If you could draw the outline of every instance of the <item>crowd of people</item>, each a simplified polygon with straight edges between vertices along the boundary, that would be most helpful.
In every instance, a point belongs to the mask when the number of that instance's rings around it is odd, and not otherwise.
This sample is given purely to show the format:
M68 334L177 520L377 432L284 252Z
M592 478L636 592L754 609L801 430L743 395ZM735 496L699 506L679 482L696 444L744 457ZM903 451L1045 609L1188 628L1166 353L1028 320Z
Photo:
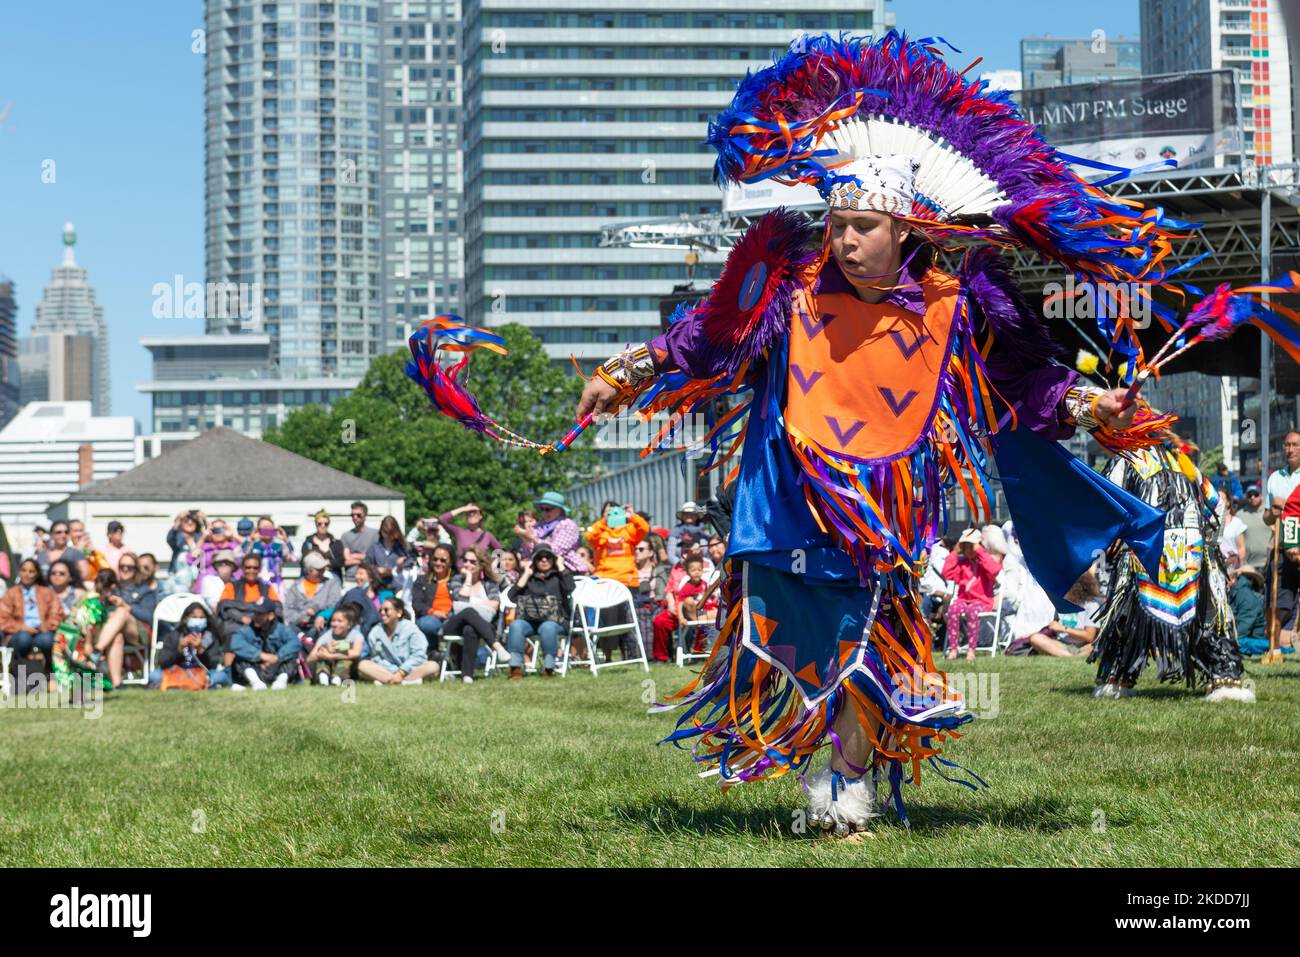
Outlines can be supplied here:
M1081 610L1063 615L1028 571L1012 522L966 530L956 537L945 537L931 547L922 584L926 610L947 659L957 658L964 638L967 660L974 660L977 646L986 648L995 639L1008 655L1036 654L1063 657L1089 657L1099 630L1097 617L1107 599L1110 570L1102 557L1084 574L1064 598ZM1272 569L1273 532L1284 501L1300 484L1300 433L1290 432L1284 441L1285 466L1271 473L1266 494L1257 483L1245 483L1221 462L1208 480L1217 495L1217 526L1221 532L1217 545L1227 571L1228 595L1242 656L1256 656L1268 651L1266 572ZM1285 654L1293 653L1300 586L1300 549L1278 561L1281 584L1278 595L1280 649ZM1195 446L1184 444L1181 448L1196 454Z
M0 643L12 650L11 672L68 681L77 675L99 675L105 688L119 687L126 673L144 673L154 641L158 650L147 684L164 689L279 690L302 680L326 685L364 679L379 684L417 684L447 672L471 684L478 669L507 669L512 681L530 672L554 677L564 650L579 661L595 655L669 662L678 641L694 652L706 651L716 636L716 583L726 545L695 502L684 502L672 527L653 527L651 516L627 503L606 502L594 524L581 529L561 492L548 491L516 519L513 542L506 547L487 529L483 510L473 502L416 522L406 533L391 514L373 524L365 502L352 503L350 528L335 536L327 511L315 514L311 533L298 544L268 516L232 521L192 510L178 514L166 536L169 557L131 549L123 522L108 522L102 544L94 543L83 522L58 520L37 532L35 546L21 561L16 580L0 596ZM611 579L629 588L634 606L589 611L589 626L631 625L633 610L646 648L638 648L635 629L614 629L588 650L580 627L570 630L575 585L582 578ZM194 596L181 613L152 627L158 603L170 595Z
M317 512L310 533L298 545L271 518L211 519L198 509L178 514L166 537L165 574L156 555L131 549L123 522L108 522L102 543L95 543L83 522L59 520L43 530L0 599L0 643L12 650L12 666L65 681L79 672L100 674L105 687L118 687L126 673L143 671L151 642L159 645L149 685L164 688L281 689L293 682L411 684L438 677L444 667L470 684L480 669L506 669L514 681L533 671L547 678L556 674L565 643L571 656L641 657L632 628L602 639L597 650L586 648L581 629L569 630L575 581L585 577L612 579L629 588L648 660L667 664L677 653L707 654L717 636L718 592L727 528L694 502L684 502L671 526L655 527L652 516L628 503L605 502L595 523L580 528L562 494L549 490L517 518L509 547L487 530L483 510L473 502L416 522L406 533L391 514L373 524L366 504L352 503L350 528L335 536L329 513ZM932 545L922 581L925 609L945 658L973 657L995 637L1005 653L1086 658L1091 651L1110 576L1101 561L1065 597L1081 610L1062 615L1028 570L1012 523L963 530ZM1219 548L1228 571L1228 592L1243 656L1268 650L1264 586L1278 506L1300 482L1300 432L1286 436L1287 465L1271 474L1267 494L1221 467L1210 479L1221 503ZM1292 651L1300 553L1284 557L1279 601L1282 652ZM178 618L152 632L157 603L171 593L196 596ZM588 620L592 626L631 624L625 609L605 609Z

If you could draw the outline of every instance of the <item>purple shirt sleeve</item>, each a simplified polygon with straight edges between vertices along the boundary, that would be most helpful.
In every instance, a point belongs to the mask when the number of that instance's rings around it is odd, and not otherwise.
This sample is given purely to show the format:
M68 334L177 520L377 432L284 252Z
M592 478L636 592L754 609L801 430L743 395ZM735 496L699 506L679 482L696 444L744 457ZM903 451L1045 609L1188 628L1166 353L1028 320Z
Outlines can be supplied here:
M1061 440L1072 437L1076 427L1065 423L1063 400L1065 393L1078 381L1079 373L1055 361L1038 368L1021 368L1013 361L1009 361L995 348L985 362L990 380L999 393L1015 410L1019 427L1025 427L1052 440Z
M680 370L692 378L704 379L712 377L722 370L714 368L718 355L717 351L701 348L702 332L702 321L695 312L688 312L668 327L667 331L648 341L647 345L655 362L655 371L659 373Z

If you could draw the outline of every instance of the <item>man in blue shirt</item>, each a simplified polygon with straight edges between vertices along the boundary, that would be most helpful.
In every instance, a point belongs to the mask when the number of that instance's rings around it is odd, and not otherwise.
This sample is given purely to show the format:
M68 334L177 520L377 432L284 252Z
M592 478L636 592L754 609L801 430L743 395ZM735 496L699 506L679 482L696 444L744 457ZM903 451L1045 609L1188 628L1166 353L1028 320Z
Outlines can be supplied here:
M232 672L236 677L234 688L250 687L259 690L283 690L289 682L298 680L297 658L302 647L296 632L277 618L276 603L264 597L253 609L252 623L238 627L231 636L230 648L236 657Z

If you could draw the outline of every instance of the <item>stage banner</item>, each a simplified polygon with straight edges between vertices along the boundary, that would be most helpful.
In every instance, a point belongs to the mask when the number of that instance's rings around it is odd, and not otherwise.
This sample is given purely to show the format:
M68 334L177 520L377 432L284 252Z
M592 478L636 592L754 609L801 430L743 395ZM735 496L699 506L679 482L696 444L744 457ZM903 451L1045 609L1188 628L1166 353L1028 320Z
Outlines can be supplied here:
M1074 156L1118 166L1130 167L1173 158L1181 169L1214 166L1216 158L1241 154L1242 135L1234 75L1230 70L1200 71L1023 90L1016 96L1025 118L1039 126L1039 132L1049 143ZM1099 176L1098 170L1076 165L1076 171L1088 178Z

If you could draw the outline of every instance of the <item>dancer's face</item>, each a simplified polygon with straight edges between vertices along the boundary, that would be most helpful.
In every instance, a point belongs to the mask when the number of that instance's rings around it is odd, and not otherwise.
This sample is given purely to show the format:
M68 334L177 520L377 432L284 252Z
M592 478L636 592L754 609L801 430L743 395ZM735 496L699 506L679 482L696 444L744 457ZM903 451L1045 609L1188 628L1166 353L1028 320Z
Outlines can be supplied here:
M901 245L910 233L910 228L887 214L875 211L833 210L830 215L831 252L847 279L858 290L886 289L897 284L897 274L901 263Z

